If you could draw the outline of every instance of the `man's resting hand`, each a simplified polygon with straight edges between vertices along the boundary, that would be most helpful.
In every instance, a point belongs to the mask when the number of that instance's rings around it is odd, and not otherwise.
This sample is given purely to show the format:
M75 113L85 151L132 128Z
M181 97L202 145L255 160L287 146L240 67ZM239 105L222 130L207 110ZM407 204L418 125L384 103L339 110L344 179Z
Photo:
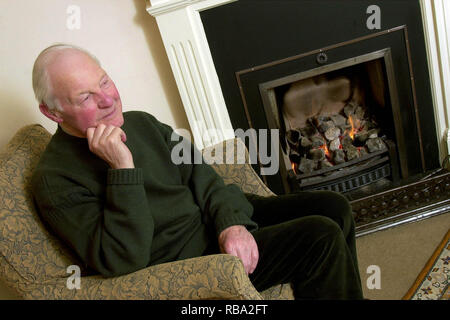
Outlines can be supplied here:
M229 254L236 256L241 259L244 265L244 268L247 274L251 274L256 268L259 258L259 253L258 249L257 244L253 236L244 226L240 225L236 225L227 228L221 232L218 239L221 252Z
M86 134L90 151L108 163L112 169L134 168L134 164L132 155L129 149L125 144L126 138L126 134L121 128L110 125L99 124L96 128L88 128Z

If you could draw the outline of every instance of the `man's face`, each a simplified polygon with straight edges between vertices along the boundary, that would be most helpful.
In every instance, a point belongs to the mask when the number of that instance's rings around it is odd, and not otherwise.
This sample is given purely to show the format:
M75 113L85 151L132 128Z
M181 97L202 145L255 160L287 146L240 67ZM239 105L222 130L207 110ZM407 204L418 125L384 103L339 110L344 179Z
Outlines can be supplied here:
M86 130L91 127L96 127L100 124L111 125L118 127L122 126L123 122L122 107L120 96L113 82L102 68L86 54L75 50L67 49L57 55L47 69L53 86L53 95L60 103L62 110L55 111L62 129L69 134L80 137L86 137Z

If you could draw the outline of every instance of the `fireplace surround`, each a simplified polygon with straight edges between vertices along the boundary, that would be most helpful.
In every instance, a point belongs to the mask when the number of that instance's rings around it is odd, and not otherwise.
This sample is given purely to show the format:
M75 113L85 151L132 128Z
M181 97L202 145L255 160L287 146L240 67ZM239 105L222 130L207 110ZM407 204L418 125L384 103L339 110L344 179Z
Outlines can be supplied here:
M387 183L383 179L372 184L375 188L362 187L356 192L347 194L352 203L360 234L370 232L401 223L412 221L447 211L448 184L440 163L447 153L446 148L448 121L445 106L446 96L442 91L442 66L436 56L444 57L446 52L435 41L443 42L441 26L436 21L444 21L437 8L446 5L440 0L432 4L422 1L259 1L257 8L254 1L197 0L184 1L157 0L148 2L148 12L156 17L197 147L201 148L229 138L233 128L273 128L266 118L263 85L277 79L323 67L327 68L337 62L375 52L386 50L391 52L391 59L396 67L393 84L401 94L398 103L404 108L396 111L394 98L390 97L389 109L395 119L401 118L405 136L400 137L395 127L389 134L396 151L389 159L390 176ZM380 6L383 18L381 30L367 30L365 8L374 4ZM283 37L301 39L296 43L281 44L283 36L275 35L283 24L296 27L296 33ZM287 192L279 176L261 176L266 184L277 193ZM295 20L305 20L316 23L307 27L295 24ZM365 41L367 50L357 51L355 44ZM215 128L218 136L208 136L209 131L200 128ZM356 13L349 13L343 2L352 5ZM396 208L394 215L384 212L392 206ZM331 36L328 42L322 42L324 33ZM247 39L230 39L239 35L247 35ZM342 23L330 21L330 17L338 17ZM261 77L263 69L269 69L266 77ZM251 54L246 50L252 46L256 49ZM429 197L430 189L435 190L434 197ZM392 178L398 169L399 180ZM322 65L320 61L325 55L327 61ZM262 36L272 41L263 41ZM398 163L397 169L391 163Z

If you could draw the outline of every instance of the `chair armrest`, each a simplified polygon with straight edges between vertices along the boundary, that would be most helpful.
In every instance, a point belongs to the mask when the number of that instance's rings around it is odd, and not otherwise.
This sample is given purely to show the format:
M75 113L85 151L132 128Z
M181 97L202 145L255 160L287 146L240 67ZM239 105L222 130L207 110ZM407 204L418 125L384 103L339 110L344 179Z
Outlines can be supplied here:
M127 275L111 278L105 278L100 275L81 277L80 289L69 290L66 285L67 278L61 278L49 281L26 289L24 293L25 299L87 299L91 300L104 299L153 299L157 300L196 299L262 299L260 295L250 281L239 258L225 254L218 254L207 256L199 257L152 266Z

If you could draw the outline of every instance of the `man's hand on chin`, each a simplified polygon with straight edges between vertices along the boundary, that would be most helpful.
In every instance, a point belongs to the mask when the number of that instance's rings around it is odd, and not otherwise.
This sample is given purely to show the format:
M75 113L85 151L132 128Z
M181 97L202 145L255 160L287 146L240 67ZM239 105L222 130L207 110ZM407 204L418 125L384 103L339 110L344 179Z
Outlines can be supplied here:
M255 240L253 236L244 226L240 225L236 225L227 228L221 232L218 239L219 245L221 252L233 255L239 257L242 261L244 265L244 268L247 274L251 274L256 268L259 258L259 253L257 245Z
M126 134L121 128L110 125L99 124L97 127L92 127L87 129L86 134L90 151L108 163L112 169L134 168L134 164L132 155L129 149L125 144L126 138Z

